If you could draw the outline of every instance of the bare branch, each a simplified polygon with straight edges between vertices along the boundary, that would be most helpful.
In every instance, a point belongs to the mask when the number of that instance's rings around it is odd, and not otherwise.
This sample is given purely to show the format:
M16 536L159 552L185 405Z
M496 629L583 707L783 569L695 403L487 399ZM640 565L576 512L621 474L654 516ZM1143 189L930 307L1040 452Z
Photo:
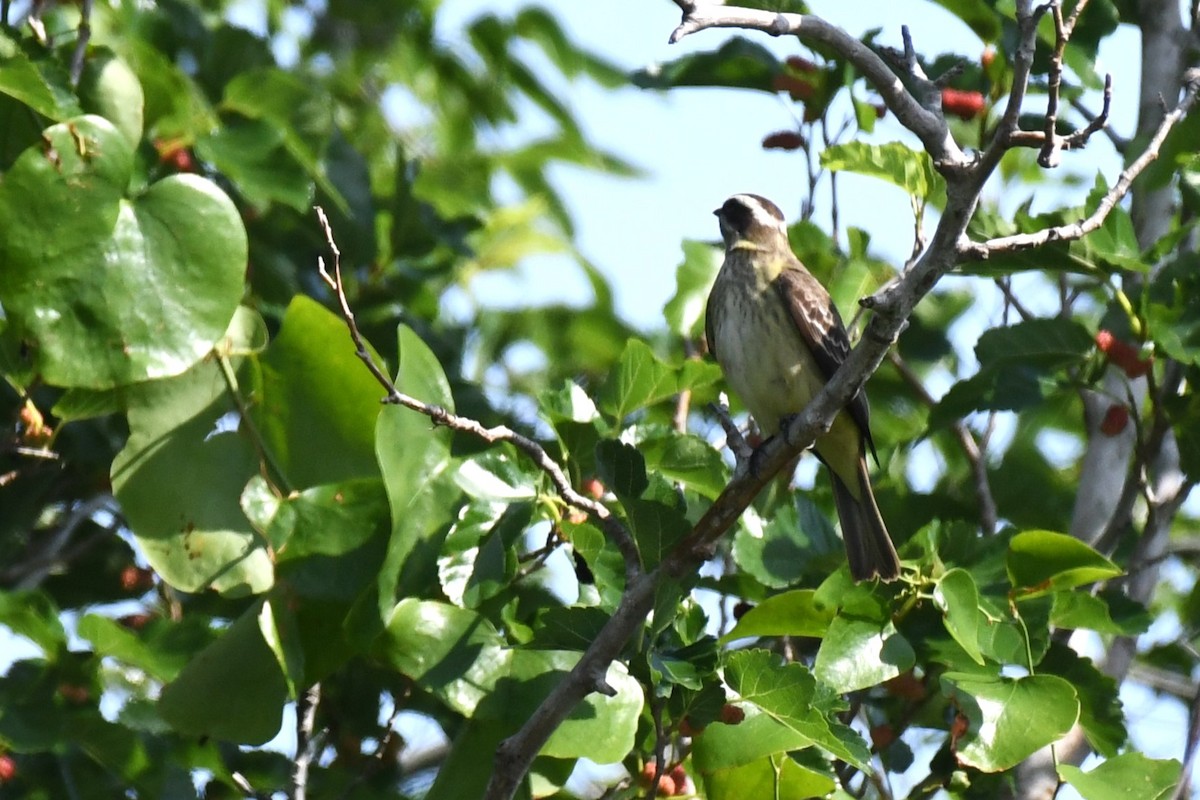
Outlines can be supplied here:
M682 22L672 33L669 40L673 44L695 32L716 27L758 30L774 36L793 35L803 40L818 42L829 47L850 62L872 85L901 124L916 134L937 165L949 166L964 166L969 161L950 134L946 121L939 109L927 107L912 95L879 54L838 27L817 16L775 12L721 5L713 2L698 3L691 0L673 0L682 12Z
M725 433L727 442L738 464L748 461L753 452L753 448L748 444L731 417L728 402L727 396L723 392L719 395L718 402L710 404L709 408L717 418Z
M290 800L305 800L307 793L308 773L314 755L312 741L317 707L320 701L320 684L316 683L309 687L301 693L296 702L296 749L292 768Z
M72 57L70 71L70 82L73 87L77 87L81 77L88 45L90 41L92 31L90 21L94 0L82 0L80 6L81 18L77 34L77 39Z
M327 270L323 259L319 259L319 271L322 278L334 293L356 349L356 354L387 393L383 403L403 406L429 417L435 424L472 435L488 443L507 442L526 454L549 478L562 498L571 505L586 511L593 517L623 555L627 579L641 573L640 559L633 537L621 522L601 503L576 491L561 466L535 441L504 426L486 427L476 420L454 414L439 406L428 404L399 391L392 380L374 360L359 330L345 293L340 266L340 253L324 210L318 206L315 210L334 259L332 276Z
M1083 220L1034 232L1000 237L982 243L964 242L961 247L964 258L983 260L997 253L1010 253L1036 248L1052 242L1077 240L1101 227L1110 212L1128 192L1136 178L1158 157L1163 142L1174 126L1184 118L1194 104L1200 88L1200 69L1191 71L1185 76L1186 84L1183 98L1175 108L1164 116L1151 140L1142 154L1122 172L1115 184L1103 198L1095 211Z
M1113 146L1119 154L1124 154L1130 145L1130 140L1118 134L1107 124L1111 106L1112 90L1112 74L1106 74L1104 98L1104 105L1100 114L1095 114L1078 99L1074 99L1070 101L1072 108L1089 122L1086 130L1102 130L1109 139ZM1070 149L1066 146L1079 132L1068 137L1063 149Z

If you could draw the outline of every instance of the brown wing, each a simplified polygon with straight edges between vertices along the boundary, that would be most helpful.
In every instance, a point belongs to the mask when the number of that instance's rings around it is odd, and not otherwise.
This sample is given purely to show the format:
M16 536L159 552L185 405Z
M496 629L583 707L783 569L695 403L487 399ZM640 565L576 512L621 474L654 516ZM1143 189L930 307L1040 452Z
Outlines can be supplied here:
M795 325L813 355L827 381L850 354L850 344L844 324L836 307L825 288L804 268L785 268L774 282ZM869 428L869 409L865 393L860 390L846 407L859 429L874 460L879 463Z

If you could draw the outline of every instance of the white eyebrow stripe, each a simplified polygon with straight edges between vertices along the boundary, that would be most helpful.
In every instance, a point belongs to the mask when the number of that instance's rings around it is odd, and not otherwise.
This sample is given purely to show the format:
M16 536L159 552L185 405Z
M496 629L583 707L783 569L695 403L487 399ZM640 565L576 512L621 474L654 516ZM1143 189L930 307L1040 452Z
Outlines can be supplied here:
M733 197L751 210L754 221L762 226L781 230L786 230L784 221L775 216L756 196L748 194L738 194Z

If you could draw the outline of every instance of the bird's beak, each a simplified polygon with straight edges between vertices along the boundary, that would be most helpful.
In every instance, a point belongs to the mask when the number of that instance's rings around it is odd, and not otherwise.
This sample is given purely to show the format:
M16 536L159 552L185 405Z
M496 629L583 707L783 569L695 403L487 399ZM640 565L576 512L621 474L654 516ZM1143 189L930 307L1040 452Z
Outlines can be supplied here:
M716 216L720 217L721 213L721 209L719 208L714 210L713 211L712 213Z

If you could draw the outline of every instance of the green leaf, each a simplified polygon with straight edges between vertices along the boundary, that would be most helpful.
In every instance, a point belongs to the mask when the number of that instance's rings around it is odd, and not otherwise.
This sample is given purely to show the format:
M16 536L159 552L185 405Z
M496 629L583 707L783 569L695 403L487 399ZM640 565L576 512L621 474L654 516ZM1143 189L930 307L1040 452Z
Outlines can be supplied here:
M937 4L946 9L969 26L974 33L984 42L996 42L999 38L1002 31L1003 18L992 5L984 0L936 0Z
M218 639L198 653L183 669L175 680L164 687L158 705L162 717L177 732L186 736L208 737L241 744L260 745L272 739L280 729L283 709L288 693L287 685L275 656L263 637L258 618L266 601L260 600L239 617Z
M681 508L654 500L628 499L622 503L626 511L629 524L633 531L644 568L650 569L657 565L673 546L691 531L691 526Z
M605 680L616 692L611 696L591 692L554 731L540 751L541 755L558 758L575 758L586 757L598 763L613 763L621 760L633 749L638 720L643 708L643 691L638 681L629 674L624 664L615 661L606 669ZM514 683L507 684L508 698L499 718L513 720L527 719L556 684L562 680L579 659L581 653L552 651L514 651L509 679Z
M882 624L873 620L838 615L830 624L816 656L813 671L817 678L840 693L855 691L877 685L891 679L912 668L915 663L915 655L911 646L890 621Z
M1145 632L1153 619L1144 606L1115 591L1109 590L1098 596L1083 592L1067 590L1054 593L1051 621L1056 627L1071 629L1088 629L1108 635L1135 636ZM1109 603L1119 606L1123 613L1115 616Z
M198 616L187 616L178 621L162 618L153 618L139 631L135 632L117 621L95 614L88 614L79 621L78 634L91 643L96 653L142 670L158 680L168 682L173 681L196 654L215 640L218 635Z
M1146 800L1165 800L1173 794L1181 772L1181 763L1174 759L1152 759L1137 751L1131 751L1111 758L1087 772L1075 766L1064 764L1058 765L1058 775L1066 782L1076 789L1084 800L1122 800L1133 797Z
M835 610L816 602L814 589L800 589L786 592L772 596L752 608L739 619L733 629L720 638L723 644L743 638L762 636L794 636L823 638L834 617Z
M1076 692L1066 680L1050 675L1036 675L1019 678L998 677L989 679L961 673L945 673L941 679L943 692L954 701L967 720L967 728L956 744L958 762L987 772L998 772L1012 768L1041 748L1054 742L1067 733L1078 719L1080 710Z
M384 390L357 359L352 357L353 347L342 320L307 296L297 295L288 306L280 331L260 360L262 368L262 398L250 410L276 465L293 488L300 489L357 478L377 477L379 473L375 455L375 427Z
M743 699L753 703L778 722L808 739L835 757L862 769L868 769L870 754L863 740L850 729L835 719L827 717L815 703L817 686L813 675L801 664L783 663L774 655L764 650L744 650L729 654L724 671L726 683Z
M358 548L389 523L389 510L383 483L377 477L316 486L290 496L281 502L266 531L279 563L312 555L338 556Z
M289 699L296 700L304 688L305 660L296 616L290 604L295 600L277 589L265 598L258 616L259 631L274 657L287 685Z
M255 206L265 206L273 202L283 203L298 212L305 212L313 203L314 190L312 182L306 178L302 167L284 148L284 132L265 121L239 118L231 120L196 140L195 151L200 158L210 163L235 185L242 196Z
M745 712L744 720L735 725L716 722L706 726L701 733L693 738L692 764L702 773L711 773L753 763L771 755L813 747L813 740L750 703L742 703L737 706Z
M590 570L602 607L614 611L620 601L625 585L625 567L623 557L616 547L591 523L574 523L564 520L562 527L564 538L571 543L577 557L582 559Z
M723 491L729 480L730 470L720 453L710 444L699 436L671 432L645 439L638 443L638 449L646 461L647 468L652 472L679 483L707 498L714 499Z
M770 798L780 800L807 800L811 798L828 796L837 786L834 775L800 764L790 756L781 755L771 758L765 758L740 766L702 772L705 797L709 800L737 800L754 797Z
M445 530L453 519L461 489L454 485L449 448L451 436L447 429L433 426L427 416L399 406L387 406L379 416L375 433L376 454L384 479L392 515L392 534L379 581L379 610L386 616L407 581L418 580L417 563L411 557L418 544L429 540ZM399 390L424 402L453 411L454 406L447 379L435 355L416 333L402 324L397 331L400 360L396 381ZM424 556L432 570L436 547Z
M834 570L844 559L844 550L830 522L807 498L797 496L796 505L780 505L770 521L764 526L756 514L744 513L739 528L734 537L733 554L736 564L765 586L772 588L786 588L810 572L823 569Z
M333 129L333 103L318 83L303 80L299 75L268 67L240 73L227 83L221 105L223 109L235 111L249 119L266 121L279 130L281 145L342 214L350 212L347 202L327 176L321 159Z
M658 359L647 344L639 339L631 338L612 373L602 389L599 400L600 408L618 420L622 420L635 411L674 396L684 389L691 389L715 383L720 377L720 368L712 363L688 361L678 368L670 366Z
M1056 642L1051 644L1046 656L1038 666L1039 672L1053 674L1066 680L1075 688L1080 704L1079 724L1093 749L1099 754L1106 757L1115 756L1128 739L1123 710L1116 681L1099 670L1091 660L1081 656L1068 646Z
M600 478L606 487L624 500L631 500L641 497L649 485L645 460L638 448L623 442L607 439L596 443L596 464Z
M198 592L210 587L232 596L266 591L274 582L273 566L263 540L242 511L239 500L247 483L261 468L254 446L228 420L238 410L227 393L220 366L213 361L201 363L180 377L148 383L130 392L126 404L130 438L114 459L111 470L112 485L125 518L152 566L166 582L185 592ZM179 464L188 464L186 472L177 468Z
M61 650L65 650L67 643L66 633L58 617L59 611L51 597L39 591L0 592L0 625L4 625L14 634L26 637L43 650L48 659L53 660Z
M979 644L979 632L987 623L986 615L980 609L979 594L974 580L966 570L956 568L947 571L937 582L934 591L934 601L943 614L943 621L947 630L973 660L980 665L985 663Z
M676 270L676 285L674 294L664 307L664 316L671 332L687 340L697 340L703 333L703 323L707 298L723 257L721 251L709 243L685 239L682 246L684 258Z
M821 166L832 171L845 171L877 178L890 182L917 199L939 207L945 204L945 181L934 169L931 157L924 151L915 150L899 142L876 145L855 141L829 147L822 152L820 160Z
M1154 276L1145 301L1145 314L1149 331L1156 345L1167 355L1186 364L1200 364L1200 304L1196 300L1200 285L1200 254L1186 253L1164 265Z
M46 129L43 143L25 150L0 185L0 217L7 221L0 234L0 289L9 323L7 335L26 341L37 369L50 384L101 389L182 374L207 354L226 329L242 296L247 247L242 222L230 199L211 182L193 175L175 175L158 182L136 197L125 198L133 164L129 141L106 120L88 115Z
M24 51L19 43L8 35L8 31L1 31L0 36L0 93L11 97L38 114L58 123L80 114L80 108L70 86L70 76L57 59L41 58Z
M463 602L467 607L476 608L484 601L496 596L513 580L517 573L518 563L515 546L530 524L534 507L528 503L515 503L506 507L496 522L487 533L478 549L471 574L464 587Z
M1013 586L1027 596L1045 592L1069 589L1119 576L1123 573L1116 565L1084 543L1068 535L1042 530L1033 530L1016 534L1010 543L1006 561L1009 578Z
M1068 366L1079 362L1094 350L1094 340L1086 328L1078 322L1067 318L1055 318L1026 320L1009 326L988 329L981 336L975 348L976 354L982 366L988 367L1007 362L1033 363L1048 368Z
M504 648L504 640L487 620L473 612L443 603L406 598L396 605L386 623L386 631L379 645L379 656L451 709L467 717L473 716L477 707L494 689L498 681L507 675L513 652Z
M782 66L770 50L743 37L733 37L717 50L690 54L669 62L635 72L631 77L633 84L640 87L660 89L687 86L716 86L751 89L774 93L773 78L782 70Z
M78 86L79 98L85 112L105 117L125 136L130 146L135 150L142 138L144 123L144 95L138 78L124 61L106 49L93 49L88 55Z

